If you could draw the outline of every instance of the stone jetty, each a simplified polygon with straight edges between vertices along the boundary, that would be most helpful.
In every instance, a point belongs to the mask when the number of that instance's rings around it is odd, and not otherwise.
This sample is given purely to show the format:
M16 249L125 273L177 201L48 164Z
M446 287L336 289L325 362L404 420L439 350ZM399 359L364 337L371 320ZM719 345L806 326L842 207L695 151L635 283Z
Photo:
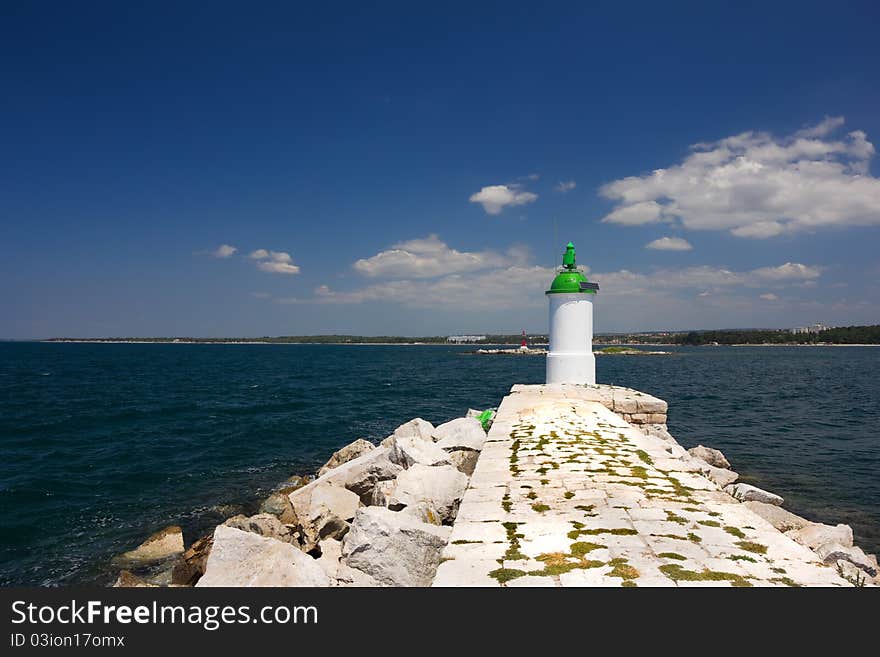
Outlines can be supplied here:
M783 497L741 482L722 452L702 445L687 451L667 432L667 403L647 394L613 385L515 385L491 419L476 411L436 427L420 417L403 424L378 445L359 439L336 452L314 477L294 477L262 503L258 514L233 516L184 550L179 528L166 528L126 555L116 586L292 586L296 587L463 586L872 586L880 582L876 558L854 546L851 528L814 523L782 509ZM137 572L139 556L154 565L149 573Z
M636 391L608 386L551 385L515 386L501 405L460 507L433 586L844 586L863 584L877 575L876 562L853 546L850 528L813 524L779 508L782 498L752 486L734 483L738 477L720 451L702 447L687 452L666 431L666 402ZM805 540L805 527L813 527L814 541ZM777 528L780 522L794 529L787 534Z

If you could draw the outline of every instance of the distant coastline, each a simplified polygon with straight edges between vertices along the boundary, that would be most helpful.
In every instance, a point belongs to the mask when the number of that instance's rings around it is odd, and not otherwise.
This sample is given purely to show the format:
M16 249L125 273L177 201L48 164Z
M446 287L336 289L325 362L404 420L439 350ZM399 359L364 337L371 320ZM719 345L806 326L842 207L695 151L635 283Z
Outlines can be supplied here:
M277 345L392 346L469 346L468 344L445 342L413 341L382 342L376 341L300 341L268 340L195 339L172 339L150 338L139 339L67 338L53 338L40 340L5 340L9 342L31 342L61 344L170 344L193 345ZM642 347L646 346L669 347L691 346L710 347L880 347L880 343L840 343L822 342L800 343L796 342L754 343L726 343L693 345L671 342L615 342L593 341L594 346L606 347L613 346ZM479 345L493 347L509 346L511 342L480 342ZM534 342L531 346L546 347L547 342Z
M865 346L880 344L880 325L831 327L796 329L737 329L641 332L631 333L598 333L594 335L594 344L605 346ZM294 335L247 337L223 337L163 336L135 337L129 336L89 338L58 337L37 341L55 343L138 343L187 344L287 344L384 345L428 345L519 346L524 336L520 334L510 334L410 336L379 335L375 336L330 334L326 335ZM547 346L549 337L545 334L526 334L525 338L529 347Z

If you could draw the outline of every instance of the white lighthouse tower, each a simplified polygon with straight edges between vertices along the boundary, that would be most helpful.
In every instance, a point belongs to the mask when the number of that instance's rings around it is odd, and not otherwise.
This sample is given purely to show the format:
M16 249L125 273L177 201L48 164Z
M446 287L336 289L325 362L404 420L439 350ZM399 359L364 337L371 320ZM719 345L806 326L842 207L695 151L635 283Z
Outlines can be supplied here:
M546 383L596 384L595 359L592 350L593 324L593 299L598 291L598 284L589 282L576 265L574 245L569 241L563 259L563 264L546 293L549 300L549 324L550 328L549 349L546 361Z

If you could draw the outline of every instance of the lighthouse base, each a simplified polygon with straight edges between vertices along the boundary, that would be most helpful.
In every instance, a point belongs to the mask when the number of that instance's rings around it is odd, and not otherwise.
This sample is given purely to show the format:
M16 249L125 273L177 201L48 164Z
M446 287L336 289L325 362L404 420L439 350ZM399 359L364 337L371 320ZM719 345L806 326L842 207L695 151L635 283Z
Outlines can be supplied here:
M592 352L586 353L575 353L549 352L546 359L546 383L596 384L595 363L595 358Z

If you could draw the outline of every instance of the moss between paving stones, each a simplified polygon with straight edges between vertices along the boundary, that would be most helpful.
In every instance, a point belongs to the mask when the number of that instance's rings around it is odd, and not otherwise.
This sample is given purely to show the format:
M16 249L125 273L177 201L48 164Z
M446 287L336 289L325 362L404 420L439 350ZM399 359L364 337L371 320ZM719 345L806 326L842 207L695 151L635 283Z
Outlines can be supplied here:
M731 526L724 526L724 531L738 538L744 539L746 535L738 528Z
M635 535L639 534L636 530L627 528L615 528L613 529L601 528L595 529L581 529L568 532L568 537L575 541L580 535L590 535L609 534L621 536L624 535Z
M638 449L635 453L643 462L649 465L653 465L653 461L649 455L644 450Z
M680 554L672 552L665 552L657 555L658 557L668 559L672 559L684 561L686 557Z
M783 584L789 587L800 587L800 584L797 583L789 577L784 577L772 578L768 580L769 582Z
M524 571L516 569L504 568L498 568L488 573L489 576L495 579L502 584L517 578L525 576L527 573Z
M749 541L739 541L735 543L739 547L744 550L758 554L766 554L767 551L767 547L761 544L755 542Z
M732 586L737 587L751 587L752 585L747 579L740 575L734 573L730 573L705 569L701 572L698 572L685 569L679 564L666 564L659 567L659 570L665 575L675 581L730 581Z
M650 534L650 536L685 541L689 540L687 536L683 536L674 534Z
M576 557L582 557L592 551L605 548L605 546L597 543L579 541L571 544L570 549L571 554Z

